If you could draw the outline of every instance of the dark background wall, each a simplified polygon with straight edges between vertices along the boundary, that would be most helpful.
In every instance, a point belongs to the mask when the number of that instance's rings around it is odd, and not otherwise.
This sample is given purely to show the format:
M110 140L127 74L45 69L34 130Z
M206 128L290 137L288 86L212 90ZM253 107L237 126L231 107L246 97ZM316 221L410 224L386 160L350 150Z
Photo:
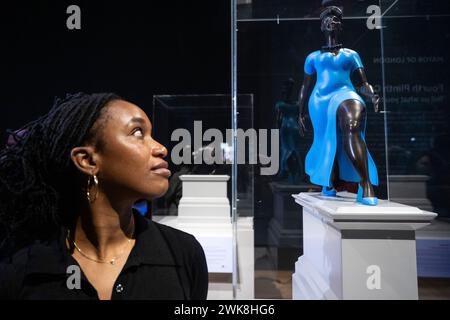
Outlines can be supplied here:
M15 129L49 110L55 96L71 92L114 91L139 105L152 115L152 97L157 94L230 94L230 0L164 1L55 1L45 0L3 4L0 22L0 90L1 94L0 133L3 142L6 128ZM440 180L429 188L431 197L436 194L441 200L437 212L448 215L448 165L449 110L448 95L448 52L446 48L450 35L448 18L387 18L383 44L377 31L369 31L360 20L345 19L343 45L359 51L371 83L380 88L382 83L380 57L383 46L385 58L408 57L437 57L437 61L425 63L389 63L385 65L385 83L388 89L407 83L440 88L433 103L401 101L402 97L430 97L425 93L388 91L385 97L388 101L389 156L389 165L385 161L384 118L370 111L367 142L380 170L383 185L379 191L382 198L386 195L385 178L387 164L391 174L427 174ZM274 105L281 97L281 84L291 76L296 82L296 93L301 85L304 59L308 53L318 49L323 42L317 20L293 21L238 22L238 93L251 93L254 97L254 128L270 128L274 126ZM268 18L317 17L322 7L322 0L255 0L248 8L240 7L237 15L242 19ZM412 0L399 2L389 14L394 16L450 14L449 1ZM267 221L273 212L267 184L273 178L255 176L255 219ZM66 29L66 7L75 3L81 7L82 29L73 31ZM370 0L353 1L342 1L348 16L362 16L369 4L379 2ZM426 154L430 154L429 158L435 157L442 166L422 169L415 164ZM312 136L311 131L304 141L304 155L310 147ZM393 1L382 1L387 6Z
M1 96L0 131L4 142L6 128L17 128L47 111L52 104L54 97L80 91L89 92L112 91L141 106L151 115L153 94L187 94L230 93L230 3L226 0L202 1L52 1L25 1L2 4L2 15L0 29L1 55L0 66ZM66 9L71 3L81 7L81 30L68 30L66 26Z

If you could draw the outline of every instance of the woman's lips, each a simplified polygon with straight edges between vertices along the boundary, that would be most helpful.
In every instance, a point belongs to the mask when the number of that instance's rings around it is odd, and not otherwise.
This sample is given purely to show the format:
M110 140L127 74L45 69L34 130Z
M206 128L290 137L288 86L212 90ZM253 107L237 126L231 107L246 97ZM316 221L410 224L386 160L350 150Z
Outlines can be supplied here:
M156 174L163 176L166 178L169 178L171 175L171 171L169 169L165 168L158 168L156 169L152 169L151 171Z

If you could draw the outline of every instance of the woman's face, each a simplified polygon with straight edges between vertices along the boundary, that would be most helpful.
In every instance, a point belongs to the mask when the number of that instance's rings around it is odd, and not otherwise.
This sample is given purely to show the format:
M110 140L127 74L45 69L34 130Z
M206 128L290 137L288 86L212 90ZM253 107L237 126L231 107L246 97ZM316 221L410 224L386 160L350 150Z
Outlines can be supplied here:
M167 149L151 137L152 124L143 110L131 103L121 100L113 100L105 108L99 132L99 137L102 146L95 153L95 160L98 165L98 176L100 190L112 196L129 197L134 200L143 199L149 200L163 195L168 190L168 179L171 173L167 168L167 162L162 159L167 155Z

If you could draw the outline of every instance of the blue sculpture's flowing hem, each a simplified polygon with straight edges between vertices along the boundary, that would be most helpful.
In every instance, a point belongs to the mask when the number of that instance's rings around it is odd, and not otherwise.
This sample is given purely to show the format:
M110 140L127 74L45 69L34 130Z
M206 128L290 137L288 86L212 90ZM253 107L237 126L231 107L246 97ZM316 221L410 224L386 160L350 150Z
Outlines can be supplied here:
M314 128L314 141L306 157L305 166L306 173L310 176L310 182L318 185L332 187L331 178L334 161L338 161L339 171L339 179L351 182L360 182L360 178L346 154L340 137L337 133L337 109L344 100L354 99L358 100L365 105L363 99L354 91L349 88L342 88L334 93L329 101L327 110L315 110L315 112L310 112L311 118ZM375 164L369 151L367 150L369 177L372 185L378 185L378 173ZM309 102L309 109L313 108L322 105L315 100L320 100L323 98L312 95ZM366 118L363 122L363 128L361 128L361 137L365 143L365 138ZM320 123L320 121L326 121L325 129Z

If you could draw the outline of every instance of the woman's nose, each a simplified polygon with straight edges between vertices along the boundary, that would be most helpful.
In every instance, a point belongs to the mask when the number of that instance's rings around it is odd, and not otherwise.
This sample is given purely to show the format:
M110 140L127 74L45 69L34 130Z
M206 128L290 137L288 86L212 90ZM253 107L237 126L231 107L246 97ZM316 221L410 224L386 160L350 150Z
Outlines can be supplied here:
M156 145L152 146L151 152L152 150L152 155L156 157L166 157L168 152L166 148L162 145L158 143Z

